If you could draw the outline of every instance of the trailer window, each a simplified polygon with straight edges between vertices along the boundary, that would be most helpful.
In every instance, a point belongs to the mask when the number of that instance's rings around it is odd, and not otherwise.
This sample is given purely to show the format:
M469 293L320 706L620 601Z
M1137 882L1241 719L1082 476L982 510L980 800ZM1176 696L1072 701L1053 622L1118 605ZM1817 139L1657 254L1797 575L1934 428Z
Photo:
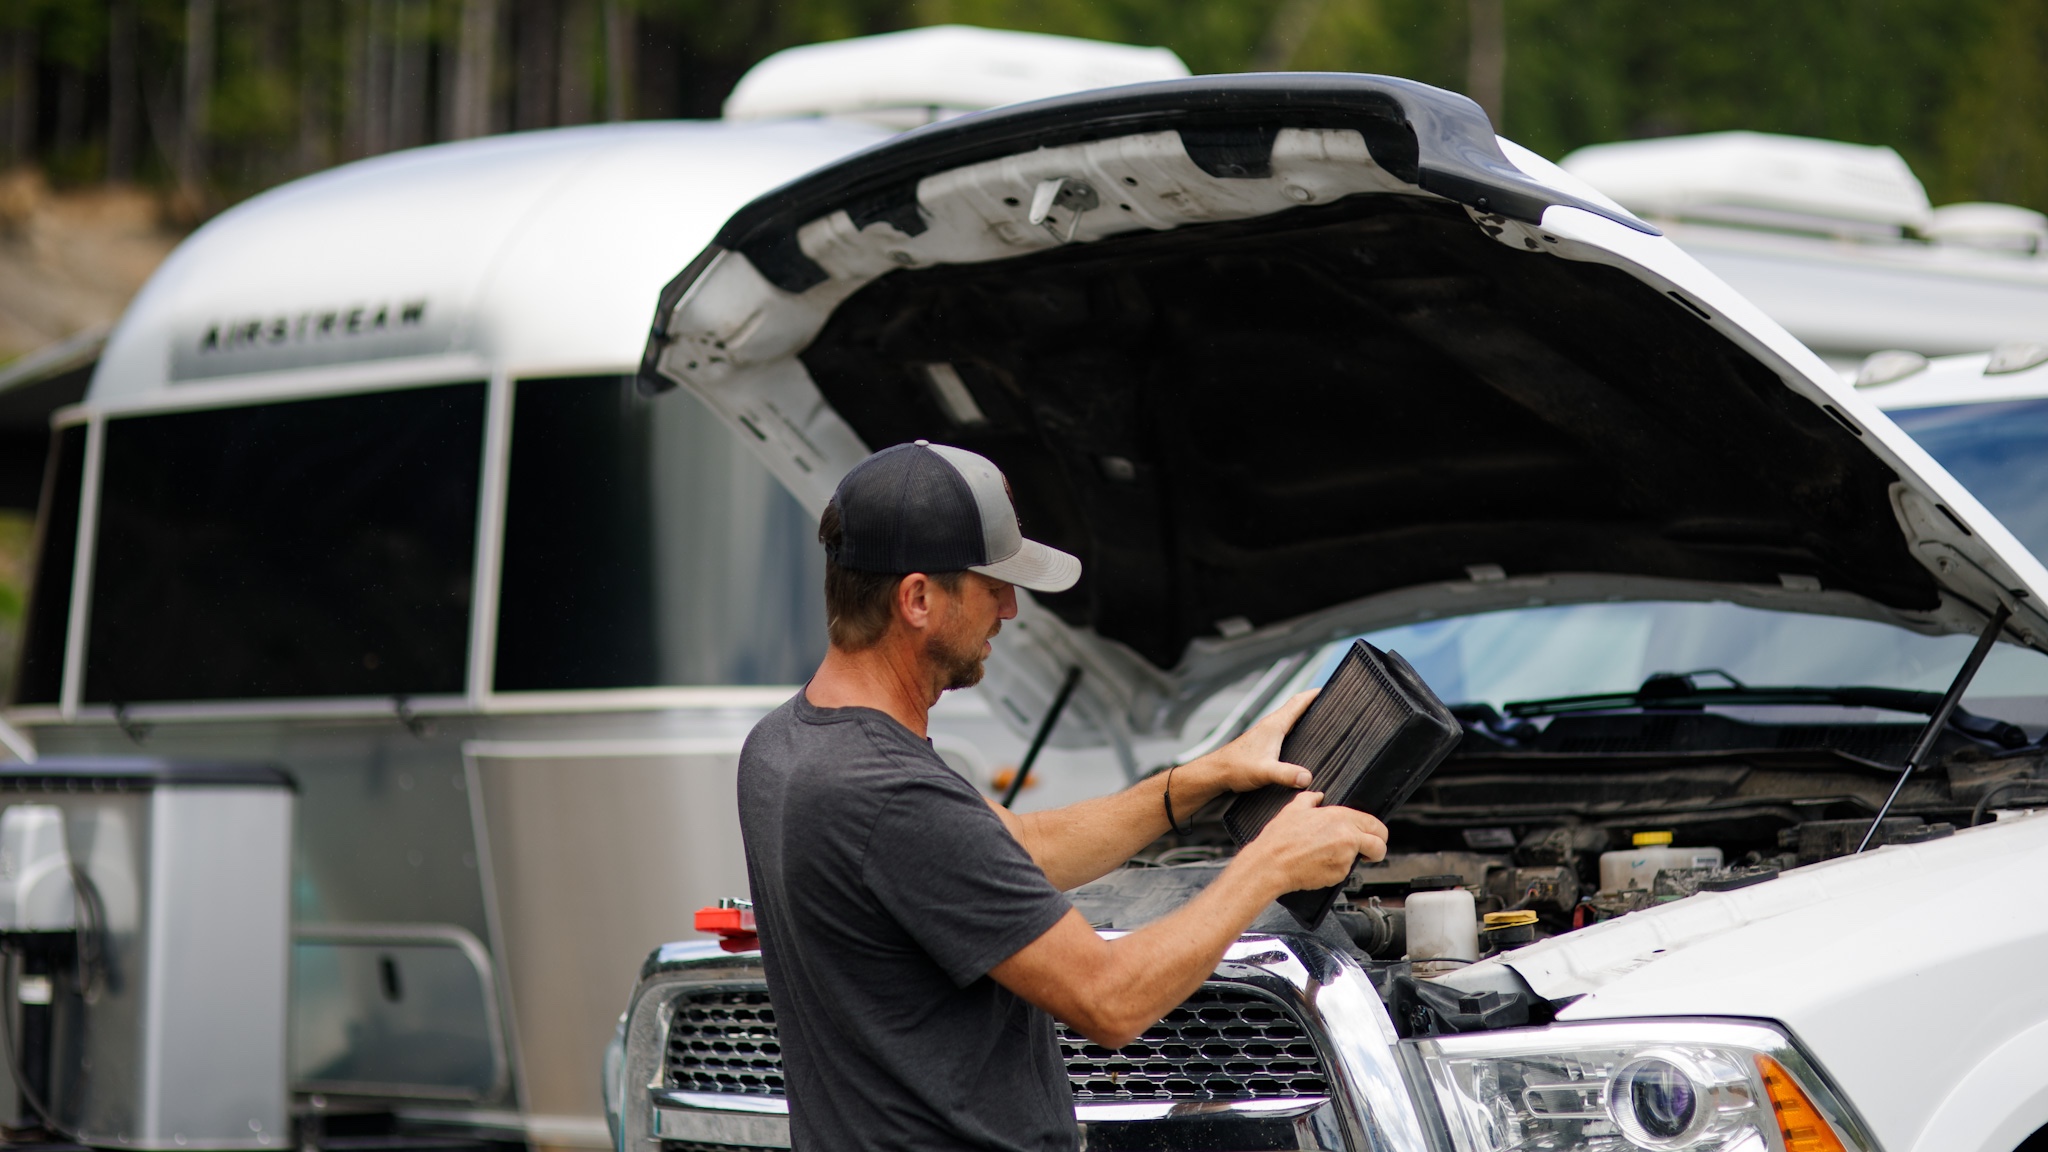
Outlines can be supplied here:
M814 522L732 434L687 393L642 398L628 376L520 380L515 395L494 685L499 692L664 686L797 683L808 677L823 654L822 561Z
M85 424L64 428L53 437L42 491L34 565L12 700L19 704L54 704L59 702L68 622L70 614L87 431Z
M485 401L484 384L461 384L245 407L111 419L107 425L83 695L92 702L413 695L463 691Z

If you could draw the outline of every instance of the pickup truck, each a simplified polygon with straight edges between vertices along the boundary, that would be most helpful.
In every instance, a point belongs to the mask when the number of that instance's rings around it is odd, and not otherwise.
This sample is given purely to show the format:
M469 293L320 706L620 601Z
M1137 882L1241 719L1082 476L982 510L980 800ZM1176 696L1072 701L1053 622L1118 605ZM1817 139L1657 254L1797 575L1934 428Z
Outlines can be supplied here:
M1312 932L1276 907L1238 942L1196 996L1116 1052L1061 1033L1085 1148L2000 1152L2048 1147L2048 922L2038 912L2048 868L2048 779L2048 572L1986 507L1851 383L1646 222L1508 140L1464 97L1393 77L1293 74L1205 77L1109 89L994 110L927 127L828 165L744 207L661 295L639 379L649 393L685 388L720 416L812 514L869 450L921 437L982 452L1011 476L1028 530L1086 563L1073 591L1028 600L996 648L986 689L1029 731L1078 667L1070 726L1119 749L1178 733L1211 747L1324 675L1354 636L1402 653L1462 720L1460 745L1388 822L1389 858L1354 869L1336 911ZM789 1136L771 992L744 941L670 944L646 960L605 1066L606 1102L619 1152L783 1147ZM1107 934L1140 926L1196 892L1232 853L1217 812L1071 898ZM1408 947L1408 903L1422 891L1470 895L1470 954ZM1213 733L1182 733L1191 717L1229 701Z

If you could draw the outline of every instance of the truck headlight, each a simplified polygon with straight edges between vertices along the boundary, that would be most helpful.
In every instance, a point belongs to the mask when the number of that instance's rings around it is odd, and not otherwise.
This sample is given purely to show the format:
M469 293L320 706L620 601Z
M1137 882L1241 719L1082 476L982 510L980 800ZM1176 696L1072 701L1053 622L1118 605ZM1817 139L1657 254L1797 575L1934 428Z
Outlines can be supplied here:
M1681 1020L1557 1025L1546 1028L1438 1037L1414 1042L1456 1152L1505 1152L1510 1149L1542 1148L1554 1152L1617 1152L1626 1148L1662 1152L1877 1152L1868 1130L1782 1032L1757 1023Z

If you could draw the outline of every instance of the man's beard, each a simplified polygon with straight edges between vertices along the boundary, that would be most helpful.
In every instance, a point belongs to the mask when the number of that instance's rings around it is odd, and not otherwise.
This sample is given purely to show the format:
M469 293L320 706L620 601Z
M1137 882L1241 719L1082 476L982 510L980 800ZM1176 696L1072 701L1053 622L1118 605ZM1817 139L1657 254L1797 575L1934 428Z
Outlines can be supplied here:
M990 637L978 638L962 642L940 635L933 635L927 640L926 653L942 684L941 691L970 688L981 682L985 671L982 645Z

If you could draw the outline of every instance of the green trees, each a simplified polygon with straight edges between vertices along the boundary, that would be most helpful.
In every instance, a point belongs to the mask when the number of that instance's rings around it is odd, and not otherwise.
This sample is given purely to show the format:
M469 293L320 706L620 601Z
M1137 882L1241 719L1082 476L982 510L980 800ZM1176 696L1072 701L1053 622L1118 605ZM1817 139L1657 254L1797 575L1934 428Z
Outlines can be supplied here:
M0 0L0 156L41 165L58 183L137 179L181 190L194 214L326 164L432 141L612 118L716 115L722 95L753 60L787 45L939 22L974 23L1171 46L1198 72L1280 68L1385 71L1475 93L1499 110L1503 132L1553 157L1584 143L1646 135L1740 127L1888 144L1904 152L1939 201L1988 197L2048 208L2048 9L2036 0L1726 0L1720 5L1650 6L1626 0L956 0Z
M1647 5L1631 0L1492 0L1504 14L1503 134L1554 158L1584 144L1634 137L1741 128L1891 145L1907 156L1937 202L1995 198L2048 210L2048 7L2035 0L1732 0L1710 5ZM1194 4L1167 0L924 0L913 7L920 22L956 21L1169 45L1197 71L1234 71L1259 65L1395 73L1478 95L1470 51L1472 18L1490 5L1436 0L1240 0Z

